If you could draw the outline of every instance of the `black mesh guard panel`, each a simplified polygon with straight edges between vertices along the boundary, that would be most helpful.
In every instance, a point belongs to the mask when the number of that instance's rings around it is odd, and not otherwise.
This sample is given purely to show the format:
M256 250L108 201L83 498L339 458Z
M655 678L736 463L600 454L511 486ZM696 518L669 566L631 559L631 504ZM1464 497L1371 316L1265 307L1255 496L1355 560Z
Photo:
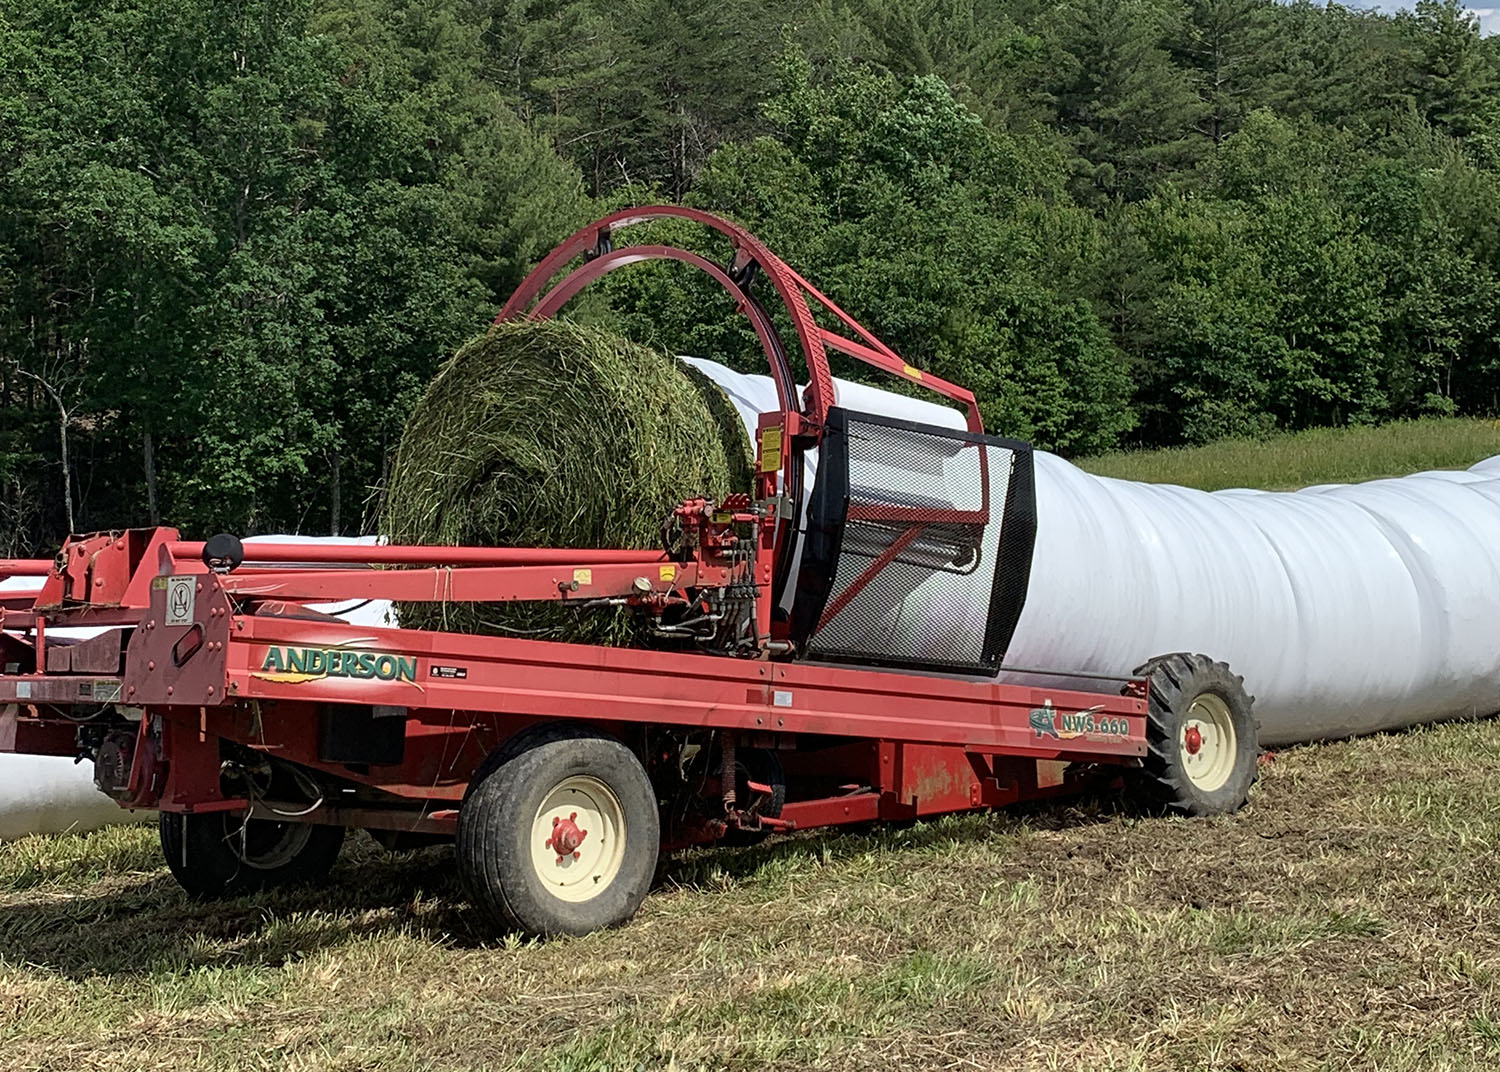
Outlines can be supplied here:
M792 614L792 638L804 657L890 667L982 674L997 673L1025 602L1036 529L1032 448L1024 443L834 408L829 412L807 515L807 529Z

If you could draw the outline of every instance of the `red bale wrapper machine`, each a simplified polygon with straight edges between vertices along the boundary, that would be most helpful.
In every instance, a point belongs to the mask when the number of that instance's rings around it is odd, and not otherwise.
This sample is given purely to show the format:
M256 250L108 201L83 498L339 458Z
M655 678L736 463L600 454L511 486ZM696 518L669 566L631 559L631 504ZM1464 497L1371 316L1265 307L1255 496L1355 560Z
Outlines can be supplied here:
M0 575L46 574L40 591L2 594L0 751L89 758L99 787L127 809L158 809L164 858L181 885L196 896L230 896L327 874L349 828L364 829L391 848L451 839L464 886L479 910L526 933L581 933L629 919L649 890L660 854L686 847L872 820L903 820L1076 792L1091 781L1141 783L1163 804L1195 815L1238 808L1255 773L1249 702L1237 680L1200 655L1161 655L1125 681L1071 673L1017 677L1002 659L1024 604L1036 526L1030 448L983 434L973 394L907 364L740 227L688 208L664 207L621 211L583 229L549 255L509 301L499 319L552 317L581 287L625 264L663 258L693 265L721 284L750 321L766 354L780 405L759 418L754 486L721 502L685 501L674 511L662 551L242 543L229 535L188 542L170 527L72 536L53 560L0 562ZM561 601L581 609L630 607L646 640L632 648L348 624L309 605L352 599L407 601ZM836 406L830 350L919 386L967 410L967 432L856 412ZM624 227L669 217L703 223L733 245L727 267L675 246L612 244ZM919 585L938 592L891 630L889 616ZM752 293L769 287L786 310L782 329ZM808 382L800 391L784 339L794 335ZM804 454L819 451L814 486L803 488ZM1047 680L1097 685L1096 691L1048 687ZM88 640L62 639L78 626L100 630Z

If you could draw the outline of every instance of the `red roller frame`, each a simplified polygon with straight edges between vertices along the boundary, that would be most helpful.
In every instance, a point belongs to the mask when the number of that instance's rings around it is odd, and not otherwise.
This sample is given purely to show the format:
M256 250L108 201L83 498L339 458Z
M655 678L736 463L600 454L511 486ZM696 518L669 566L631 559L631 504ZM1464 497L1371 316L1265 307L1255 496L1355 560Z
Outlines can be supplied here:
M680 206L662 205L627 208L587 225L553 250L524 280L496 318L496 323L518 318L545 319L555 315L567 301L592 282L627 264L669 259L699 268L722 286L749 319L766 354L784 414L799 416L813 430L821 426L835 395L827 352L831 348L964 405L970 432L984 431L974 394L968 390L912 366L773 253L745 228L708 212ZM728 237L734 252L726 270L694 252L667 245L614 246L614 236L627 227L674 219L700 224ZM751 264L769 280L788 313L809 372L809 384L800 402L789 362L771 317L750 294ZM820 326L814 318L817 307L832 315L855 339ZM585 260L557 281L558 274L581 256Z
M520 285L496 317L495 324L516 319L545 319L555 316L567 302L588 285L624 266L656 260L674 261L696 267L718 283L750 321L765 354L778 394L780 415L762 415L761 429L781 427L789 442L781 454L781 489L793 498L793 516L800 510L802 454L818 442L835 393L828 355L829 348L964 405L968 430L978 434L984 429L974 393L914 367L767 248L745 228L714 214L682 206L660 205L624 209L581 228L544 258ZM733 252L726 269L697 253L667 244L614 245L615 236L626 228L668 220L681 220L702 225L728 238ZM750 292L757 270L769 280L789 316L809 373L809 383L800 400L785 346L769 313ZM773 539L775 555L789 556L792 518L786 518ZM777 491L761 457L757 497L770 498ZM819 307L856 338L822 327L814 315ZM848 587L843 601L852 598L876 572L879 563ZM982 452L980 459L986 485L985 509L988 513L988 462Z
M77 537L65 544L36 603L0 635L22 672L0 675L0 752L73 755L77 723L63 712L74 705L89 715L104 696L142 711L139 790L129 804L188 812L246 808L246 800L221 796L217 780L220 738L377 791L384 804L320 810L312 820L450 835L468 779L485 756L516 730L541 720L579 720L629 739L633 727L658 726L733 734L752 747L807 737L848 742L811 758L817 778L835 771L859 791L791 800L777 829L988 807L1065 791L1080 783L1062 776L1068 763L1127 764L1146 753L1146 704L1140 688L1104 693L809 664L358 625L314 612L305 604L359 598L493 602L513 599L583 601L651 590L658 596L747 581L744 565L718 559L708 544L687 561L639 552L298 544L247 544L247 558L281 565L213 574L199 558L204 546L162 529ZM317 725L330 706L375 706L405 713L406 750L399 764L362 771L321 755ZM411 672L385 680L347 672L284 673L278 652L293 650L406 661ZM1053 711L1109 718L1112 729L1101 735L1042 733L1035 719ZM186 579L196 595L190 621L174 623L167 599L170 579ZM112 626L92 641L47 643L49 627ZM153 769L147 734L159 734L164 765ZM711 841L714 832L696 827L686 838Z

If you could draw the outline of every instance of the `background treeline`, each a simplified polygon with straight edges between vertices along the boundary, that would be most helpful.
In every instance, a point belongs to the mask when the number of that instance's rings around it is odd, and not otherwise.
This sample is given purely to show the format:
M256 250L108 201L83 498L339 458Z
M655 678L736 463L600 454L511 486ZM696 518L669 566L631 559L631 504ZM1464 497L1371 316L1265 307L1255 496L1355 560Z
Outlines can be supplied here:
M47 549L65 532L164 520L192 531L361 531L408 407L443 358L482 327L545 248L594 215L633 201L675 199L738 217L913 362L977 389L990 427L1068 453L1427 415L1500 410L1500 48L1454 0L1391 16L1323 4L1230 0L266 0L0 0L0 553ZM579 311L664 348L760 366L727 300L689 270L656 265L615 274Z

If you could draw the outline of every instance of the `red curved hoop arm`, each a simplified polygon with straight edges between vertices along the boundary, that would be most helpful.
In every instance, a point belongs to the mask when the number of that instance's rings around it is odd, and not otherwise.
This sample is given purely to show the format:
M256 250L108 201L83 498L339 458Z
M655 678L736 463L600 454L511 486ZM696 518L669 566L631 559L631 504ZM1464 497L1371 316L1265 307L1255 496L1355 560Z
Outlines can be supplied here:
M766 354L784 415L798 414L815 435L835 397L828 356L830 348L964 404L970 431L983 431L973 392L913 367L777 257L746 229L712 214L676 205L632 207L612 214L582 228L548 254L518 287L496 318L496 323L518 318L541 319L552 316L583 287L623 265L648 260L674 260L700 268L727 289L741 311L749 317ZM728 271L698 255L673 246L647 245L612 249L587 259L554 286L551 280L578 256L608 248L614 230L668 217L699 223L728 237L735 252ZM769 279L789 314L809 371L809 383L800 404L785 350L767 314L732 278L753 264ZM850 338L817 325L808 299L830 312L856 337Z
M648 260L673 260L697 267L723 286L750 321L764 350L768 355L782 410L796 410L796 389L773 323L762 307L748 297L722 268L699 255L673 247L642 245L624 247L594 258L566 277L548 292L528 314L530 319L544 319L555 315L561 307L587 285L621 267Z

